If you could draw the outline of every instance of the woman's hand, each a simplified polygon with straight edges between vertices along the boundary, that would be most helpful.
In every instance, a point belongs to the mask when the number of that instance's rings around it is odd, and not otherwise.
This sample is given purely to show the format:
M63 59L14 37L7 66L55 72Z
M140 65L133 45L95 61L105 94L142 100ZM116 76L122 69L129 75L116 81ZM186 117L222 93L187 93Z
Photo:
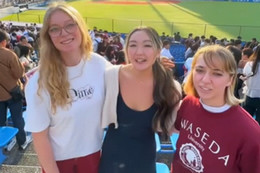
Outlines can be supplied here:
M160 57L160 61L161 63L164 67L165 68L171 70L173 70L171 69L175 67L175 66L174 62L169 59L170 58L164 57Z

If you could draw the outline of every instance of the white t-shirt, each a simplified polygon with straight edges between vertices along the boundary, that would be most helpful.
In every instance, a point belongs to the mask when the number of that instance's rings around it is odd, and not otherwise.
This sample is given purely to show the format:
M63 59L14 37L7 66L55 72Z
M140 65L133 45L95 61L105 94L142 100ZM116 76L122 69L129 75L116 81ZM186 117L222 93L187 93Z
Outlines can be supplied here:
M243 70L243 74L246 76L248 76L248 78L245 82L245 87L243 89L245 94L250 97L253 98L260 98L260 67L260 63L258 64L257 73L253 76L251 76L253 74L252 71L253 61L248 61L250 62L247 62ZM249 77L250 75L251 77Z
M86 61L82 60L78 65L71 67L67 67L68 76L70 83L70 91L72 99L72 105L65 109L58 107L55 116L51 112L50 95L45 91L42 92L42 99L37 94L39 73L37 72L33 75L25 89L25 93L27 102L27 115L25 129L31 132L40 132L49 127L49 135L54 154L55 160L65 160L85 156L91 154L100 150L102 141L103 133L101 126L101 116L104 99L104 74L106 66L112 65L102 57L93 53L91 55L91 59Z
M160 53L161 58L162 57L166 57L170 59L173 59L173 56L171 54L169 49L163 48Z
M192 57L188 58L185 62L184 65L187 70L187 71L185 75L185 79L184 77L183 83L186 83L188 75L190 74L192 66L192 62L194 58Z

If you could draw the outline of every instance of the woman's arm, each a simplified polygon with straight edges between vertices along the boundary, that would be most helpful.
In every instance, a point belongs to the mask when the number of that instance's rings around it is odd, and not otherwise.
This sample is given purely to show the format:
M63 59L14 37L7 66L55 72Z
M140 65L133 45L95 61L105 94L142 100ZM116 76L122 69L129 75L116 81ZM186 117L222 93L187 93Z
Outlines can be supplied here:
M49 137L48 132L49 134L49 130L48 128L43 131L35 133L32 133L34 144L34 148L38 156L39 161L41 165L46 173L59 173L59 172L54 156Z

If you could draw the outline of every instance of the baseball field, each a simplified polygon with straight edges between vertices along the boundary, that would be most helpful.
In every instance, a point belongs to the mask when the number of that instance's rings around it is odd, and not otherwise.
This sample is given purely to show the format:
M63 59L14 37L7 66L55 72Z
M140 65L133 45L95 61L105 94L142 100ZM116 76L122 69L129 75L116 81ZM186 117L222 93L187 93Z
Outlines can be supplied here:
M260 9L260 3L226 2L200 1L186 1L174 0L170 1L156 0L144 1L146 0L110 0L104 1L92 0L81 0L77 1L70 1L69 4L73 6L81 13L90 29L91 29L95 26L99 29L107 30L110 32L116 32L127 33L136 26L143 25L153 26L159 33L165 32L166 34L171 35L176 32L180 32L183 37L187 37L188 33L192 33L199 36L204 35L207 37L213 35L220 39L223 38L236 38L239 34L243 40L249 41L251 38L260 36L260 21L257 16L258 12ZM29 10L17 14L13 14L1 19L0 20L15 21L22 21L32 23L42 23L45 10Z

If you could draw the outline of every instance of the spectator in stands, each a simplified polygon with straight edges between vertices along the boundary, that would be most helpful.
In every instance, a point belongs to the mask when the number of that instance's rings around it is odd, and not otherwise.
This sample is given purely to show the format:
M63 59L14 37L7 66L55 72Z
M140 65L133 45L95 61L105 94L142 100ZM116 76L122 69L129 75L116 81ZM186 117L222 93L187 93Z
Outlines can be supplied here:
M235 40L234 42L234 46L238 48L240 51L242 47L242 41L240 40Z
M200 46L200 42L196 42L194 43L190 46L191 47L187 49L189 50L186 50L185 55L185 60L190 57L193 57L196 52Z
M115 53L116 57L116 64L118 65L122 64L126 64L125 55L124 51L119 51Z
M184 87L184 91L186 95L178 112L174 127L179 131L179 138L177 144L177 150L174 156L172 167L172 172L188 173L193 172L205 172L210 173L214 172L229 173L260 173L260 127L257 123L244 109L239 106L240 101L234 96L232 88L234 88L237 68L235 60L231 52L221 46L215 45L201 48L195 55L192 65L192 70Z
M174 121L178 105L181 99L181 88L178 82L174 81L172 75L172 71L166 71L160 64L159 58L162 45L159 35L153 28L147 27L141 27L133 30L129 35L126 41L125 53L130 63L123 66L114 66L106 71L106 91L109 95L106 95L102 117L102 124L103 128L108 127L102 149L99 173L156 173L155 163L156 159L156 148L154 135L154 131L162 131L168 135L169 129Z
M210 39L206 38L205 41L205 42L204 46L208 46L212 43L210 43Z
M174 61L174 59L171 53L170 52L170 42L168 40L164 40L163 43L163 47L160 53L160 56L163 57L169 58L170 60Z
M17 44L19 42L17 40L17 36L15 32L12 32L10 35L10 42L14 48Z
M181 37L180 32L177 32L174 36L174 41L176 42L180 42L181 41Z
M97 27L95 26L94 25L93 30L89 31L89 33L91 37L91 38L93 42L95 38L95 34L99 31L97 31Z
M23 47L24 46L29 48L32 53L33 49L33 48L31 44L29 43L28 42L27 38L25 36L21 36L20 39L20 40L17 45L17 46L14 47L14 51L18 57L22 56L20 55L21 47Z
M120 36L117 35L113 37L112 45L114 46L116 52L122 50L123 48L123 46L120 41Z
M40 35L41 47L40 52L41 56L39 69L30 79L25 90L27 105L27 118L26 129L31 132L33 136L35 149L44 172L49 173L57 173L74 172L75 168L79 172L86 172L97 173L98 169L103 132L100 125L102 108L104 99L104 79L105 67L110 64L101 56L92 52L92 42L87 30L84 20L76 9L63 3L51 5L45 15Z
M110 44L110 41L108 36L107 35L103 35L102 40L103 40L98 46L97 53L103 56L105 55L105 52L107 48Z
M205 39L207 38L203 35L200 37L200 47L202 47L206 45Z
M193 33L189 33L188 36L187 40L188 39L193 40Z
M254 50L254 49L258 44L258 42L256 38L252 38L251 40L251 44L249 46L250 48Z
M115 51L115 47L111 45L109 45L105 51L105 53L104 58L108 61L113 64L116 64L116 58Z
M241 78L244 79L246 84L245 93L246 97L243 107L253 116L255 115L258 122L260 125L260 46L257 46L256 50L254 52L250 57L249 61L246 64L243 70L243 75L244 73L245 78Z
M210 34L210 38L208 39L210 39L210 43L211 45L215 44L215 43L217 39L215 36L211 35ZM223 41L225 45L225 38Z
M101 44L103 40L102 39L100 33L95 33L95 36L93 42L93 52L97 52L98 50L99 45Z
M242 86L242 82L243 83L239 78L241 74L242 76L242 72L239 70L238 66L240 59L241 61L242 54L241 50L237 48L237 47L233 45L231 45L227 46L227 49L230 50L233 55L233 56L235 59L237 67L237 79L235 83L234 95L238 98L240 98L240 90Z
M6 33L0 29L0 75L0 126L6 126L7 108L9 108L14 127L18 128L18 132L16 136L17 144L18 142L19 149L24 150L28 145L31 141L30 137L27 138L24 129L24 125L25 125L23 117L23 112L22 108L23 104L22 98L16 99L16 100L12 97L10 93L16 86L20 85L21 89L23 89L22 82L21 84L20 78L22 78L24 74L24 69L18 58L15 53L10 50L6 48L8 38Z
M167 38L166 37L165 32L162 32L162 35L160 37L162 42L163 41Z
M125 42L121 34L119 33L116 35L119 37L121 45L122 45L123 48L125 44ZM122 49L121 48L121 50L122 50ZM120 50L119 49L119 51L120 51Z
M23 46L21 47L20 48L20 55L19 59L23 66L24 66L25 72L26 73L30 70L36 66L32 60L31 61L30 54L30 50L27 46Z
M187 80L187 78L190 72L191 72L192 62L194 58L195 57L190 57L185 61L184 66L184 78L182 84L185 84Z
M108 39L110 36L107 30L104 30L103 34L103 38L105 35Z
M241 71L242 74L244 72L242 72L245 65L248 61L250 56L253 54L253 50L250 48L244 48L242 51L242 55L241 59L238 64L238 68L242 69L238 71Z
M240 89L242 90L243 85L244 81L239 77L242 76L243 78L243 70L245 66L245 65L248 61L250 56L253 54L253 50L250 48L244 48L242 51L242 55L241 59L238 64L238 69L237 73L238 73L237 83L235 89L235 96L238 98L244 98L243 96L243 92L240 91Z

